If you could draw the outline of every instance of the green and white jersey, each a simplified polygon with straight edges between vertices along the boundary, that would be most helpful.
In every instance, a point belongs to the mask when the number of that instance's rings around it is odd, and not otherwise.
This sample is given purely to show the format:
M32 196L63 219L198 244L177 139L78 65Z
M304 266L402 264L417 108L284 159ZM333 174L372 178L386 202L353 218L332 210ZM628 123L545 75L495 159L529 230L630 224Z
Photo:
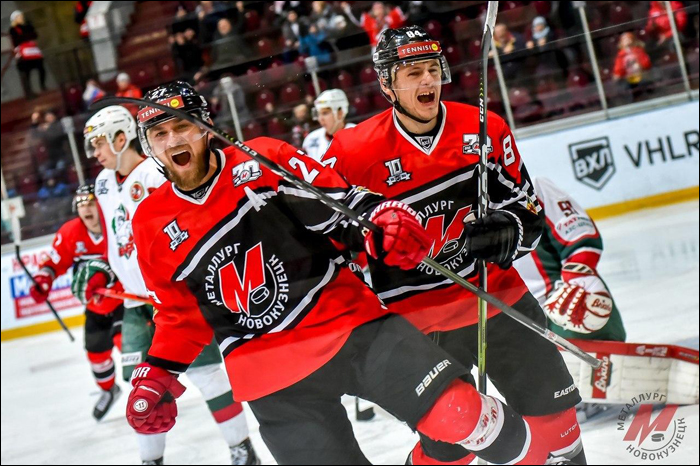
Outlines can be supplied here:
M123 177L113 170L103 169L97 177L95 184L95 193L102 212L103 227L107 234L108 258L111 267L123 285L126 292L143 296L147 296L147 290L138 264L131 222L136 209L147 196L166 181L154 160L148 158L135 167L128 176ZM132 308L143 304L130 300L125 300L125 307Z
M585 264L595 270L603 250L602 239L594 222L582 207L569 195L556 186L551 180L537 177L534 181L535 190L539 201L545 212L546 226L536 250L515 261L514 265L532 293L542 305L561 278L562 264L569 262L576 262Z

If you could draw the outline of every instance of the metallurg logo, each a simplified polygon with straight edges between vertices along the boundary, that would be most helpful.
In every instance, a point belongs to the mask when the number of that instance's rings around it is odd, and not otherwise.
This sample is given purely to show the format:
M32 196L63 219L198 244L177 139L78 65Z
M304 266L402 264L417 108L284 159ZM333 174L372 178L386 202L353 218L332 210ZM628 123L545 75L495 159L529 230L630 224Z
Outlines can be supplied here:
M454 201L441 200L430 202L422 207L414 206L429 236L433 239L433 244L429 252L429 256L450 270L461 270L470 260L467 256L466 242L462 234L464 230L464 222L471 211L471 205L457 209ZM432 268L421 263L417 268L425 273L433 275L438 273Z
M274 253L266 259L261 242L243 252L240 243L224 246L214 254L207 267L204 286L207 301L219 307L224 307L237 316L236 324L248 330L257 330L268 329L284 317L284 312L289 299L289 284L284 264Z

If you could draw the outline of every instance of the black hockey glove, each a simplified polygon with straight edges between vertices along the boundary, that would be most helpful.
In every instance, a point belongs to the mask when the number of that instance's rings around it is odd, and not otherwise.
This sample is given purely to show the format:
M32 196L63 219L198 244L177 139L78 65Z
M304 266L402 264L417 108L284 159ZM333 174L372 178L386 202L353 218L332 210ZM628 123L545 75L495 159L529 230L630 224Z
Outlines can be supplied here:
M465 219L464 231L467 238L467 246L469 253L473 258L496 264L505 269L510 268L518 246L520 231L518 224L514 216L504 211L493 211L487 213L483 218L475 220Z

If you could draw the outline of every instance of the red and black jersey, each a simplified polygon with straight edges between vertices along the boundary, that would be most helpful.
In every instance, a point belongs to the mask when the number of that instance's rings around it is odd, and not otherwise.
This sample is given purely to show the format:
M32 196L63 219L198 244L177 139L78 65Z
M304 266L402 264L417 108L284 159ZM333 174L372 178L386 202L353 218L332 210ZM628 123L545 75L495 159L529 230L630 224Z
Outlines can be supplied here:
M331 240L338 241L353 250L362 250L364 239L358 226L239 151L229 148L213 153L219 166L210 183L195 193L183 194L171 183L166 183L143 201L133 218L133 230L139 264L148 289L156 304L156 330L148 358L151 364L173 371L184 371L211 339L213 330L225 360L235 398L240 401L253 400L289 386L315 371L335 355L355 327L383 315L386 311L373 293L342 264L343 258ZM350 186L333 170L314 161L287 143L269 138L257 138L248 143L250 147L283 166L359 213L366 213L384 198L364 189Z
M472 212L476 215L478 207L479 111L477 107L451 102L443 102L436 134L422 136L408 135L391 109L351 128L338 132L324 157L322 164L332 166L352 184L365 186L373 191L408 204L419 213L422 223L435 242L429 255L447 268L477 284L477 268L474 259L468 255L463 232L464 219ZM424 331L447 331L477 322L476 301L473 295L423 264L413 271L403 271L376 261L369 261L373 287L392 311L402 314ZM541 234L543 222L536 196L511 132L501 117L488 113L488 133L492 150L487 158L489 210L502 210L512 214L519 228L517 258L533 250ZM488 291L511 305L528 290L515 269L503 270L493 264L488 266ZM492 307L488 315L500 312Z
M49 255L43 259L38 268L48 273L55 279L68 271L71 267L75 268L85 261L102 257L106 254L106 244L103 235L98 236L91 233L78 216L62 225L55 235ZM87 309L100 314L108 314L122 304L121 300L110 298L103 298L98 304L92 301L87 304ZM117 282L116 289L120 291L120 286Z

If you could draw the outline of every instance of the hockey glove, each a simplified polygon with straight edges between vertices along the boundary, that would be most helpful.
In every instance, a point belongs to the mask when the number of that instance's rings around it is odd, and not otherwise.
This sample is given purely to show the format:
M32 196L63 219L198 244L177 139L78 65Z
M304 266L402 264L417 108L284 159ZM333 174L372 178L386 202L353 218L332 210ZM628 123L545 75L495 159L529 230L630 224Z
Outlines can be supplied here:
M603 328L608 321L613 307L613 301L607 288L594 269L584 264L574 263L566 263L562 269L562 280L543 305L546 314L555 324L567 330L584 334L592 333Z
M365 249L371 257L382 260L386 265L399 267L404 270L409 270L415 268L427 254L432 243L429 237L417 218L417 214L407 205L397 201L385 201L374 209L368 219L382 229L382 233L377 233L370 231L365 235Z
M473 258L496 264L505 269L510 267L515 257L518 246L520 242L521 230L515 217L507 211L490 211L482 218L474 220L474 216L468 216L465 220L464 232L466 236L468 252Z
M92 299L97 289L107 287L111 287L116 281L116 276L106 260L102 259L93 259L88 261L76 270L73 278L72 287L72 292L81 303L86 304Z
M43 303L48 299L49 293L51 289L53 281L53 277L49 272L42 270L37 273L33 278L36 284L31 287L29 291L31 296L37 304Z
M131 381L133 388L128 398L126 415L128 423L138 432L144 434L153 434L167 432L175 425L177 413L176 399L184 393L185 387L177 380L177 376L164 369L145 363L141 363L134 370Z

